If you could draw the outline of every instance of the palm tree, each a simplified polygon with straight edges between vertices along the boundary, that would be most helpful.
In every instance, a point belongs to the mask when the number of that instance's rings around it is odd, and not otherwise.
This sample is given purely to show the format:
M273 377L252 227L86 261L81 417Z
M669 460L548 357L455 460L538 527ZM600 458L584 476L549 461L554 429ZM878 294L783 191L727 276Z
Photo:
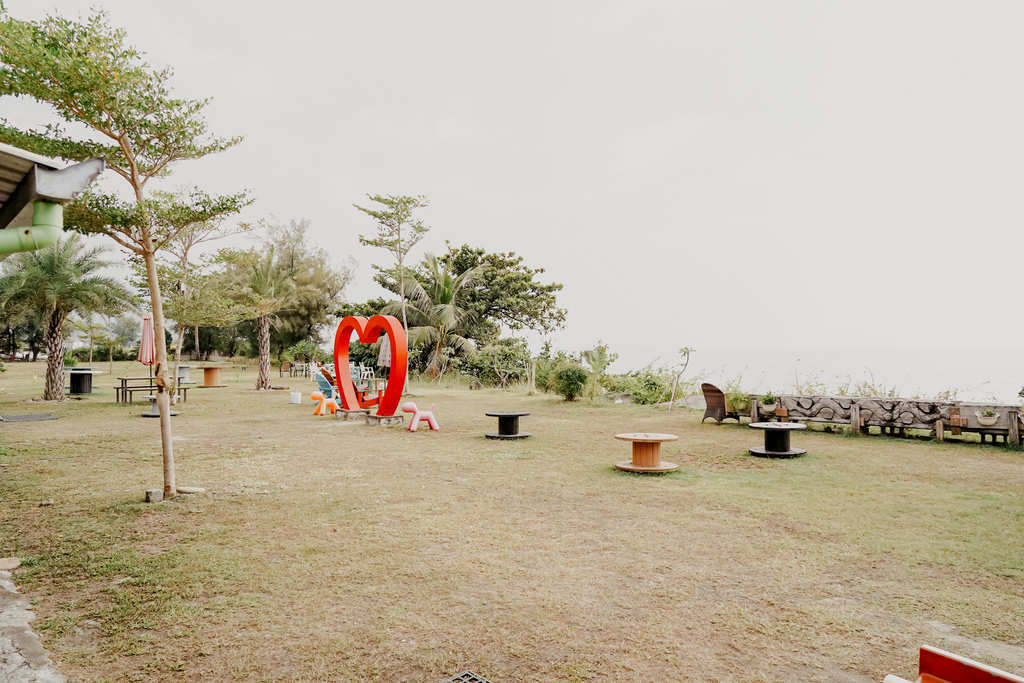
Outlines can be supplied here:
M70 313L116 313L134 305L135 301L131 292L119 280L94 274L110 264L99 257L108 250L100 247L86 248L79 235L67 235L46 249L13 255L4 264L4 273L0 278L0 305L11 310L37 311L43 320L46 339L47 365L44 400L64 400L64 346L65 326Z
M411 346L427 345L431 347L426 371L435 380L442 375L447 368L448 353L461 354L471 357L475 356L476 350L472 342L464 335L469 331L472 321L472 311L461 306L460 292L475 282L482 272L482 266L462 273L450 273L447 262L442 264L434 255L427 253L423 264L427 273L422 282L416 279L405 281L405 297L408 302L407 310L409 323L408 334L409 342ZM394 302L385 308L385 312L394 314L401 310L400 302Z
M242 267L240 273L241 296L248 311L254 315L256 322L258 353L258 374L255 389L271 389L270 368L270 325L277 312L291 305L305 290L295 285L295 271L275 261L273 247L269 246L262 253L250 252L240 255Z

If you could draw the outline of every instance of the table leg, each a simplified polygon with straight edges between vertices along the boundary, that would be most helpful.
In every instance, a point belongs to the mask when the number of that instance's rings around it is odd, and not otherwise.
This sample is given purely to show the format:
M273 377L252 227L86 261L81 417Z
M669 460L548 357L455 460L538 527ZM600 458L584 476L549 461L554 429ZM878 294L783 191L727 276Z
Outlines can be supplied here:
M633 441L632 463L636 466L641 467L660 467L661 463L660 458L660 442L645 442Z
M508 436L519 434L519 429L518 425L519 421L519 416L499 416L498 420L499 424L499 435Z
M781 453L790 451L790 434L788 430L772 430L770 429L765 431L765 450L771 452Z

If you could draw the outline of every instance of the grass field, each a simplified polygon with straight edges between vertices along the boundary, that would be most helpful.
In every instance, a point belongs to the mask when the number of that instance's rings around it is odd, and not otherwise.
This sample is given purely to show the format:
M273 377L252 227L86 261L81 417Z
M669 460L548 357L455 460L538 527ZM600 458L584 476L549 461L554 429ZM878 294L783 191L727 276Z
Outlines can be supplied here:
M369 426L313 416L308 379L274 379L305 393L303 405L289 405L287 392L254 392L254 371L225 371L226 389L194 389L172 422L179 486L203 486L207 492L146 505L143 491L162 486L158 420L140 417L143 407L116 405L109 374L96 378L97 392L83 400L41 403L43 364L16 363L0 376L0 414L52 412L56 421L0 423L0 555L24 559L14 578L35 603L35 627L71 681L439 681L468 669L496 683L531 681L879 681L889 672L916 679L917 647L926 642L1024 675L1024 634L1024 455L1000 447L804 432L792 435L807 457L775 461L750 457L746 449L762 443L761 433L733 424L700 423L701 412L582 401L567 404L555 396L413 384L414 401L435 408L442 432ZM612 435L640 431L673 433L681 438L663 445L663 458L682 467L667 475L633 475L614 469L613 462L629 459L629 446ZM534 437L517 443L486 440L497 421L483 413L506 408L532 411L520 425Z

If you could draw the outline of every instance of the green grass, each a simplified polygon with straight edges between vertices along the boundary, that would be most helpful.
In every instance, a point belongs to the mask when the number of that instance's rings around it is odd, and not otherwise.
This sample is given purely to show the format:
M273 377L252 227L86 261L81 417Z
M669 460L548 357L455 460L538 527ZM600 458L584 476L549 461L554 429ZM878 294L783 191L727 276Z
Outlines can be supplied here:
M879 680L889 672L911 676L919 643L944 644L927 623L948 623L964 636L1024 644L1024 459L1018 452L978 445L828 434L816 429L792 437L808 456L774 462L747 454L763 437L746 426L699 424L700 414L643 406L561 401L556 396L414 384L415 402L436 405L442 432L365 427L312 416L312 404L289 405L287 392L251 392L254 368L224 389L195 390L172 422L179 484L204 486L207 493L146 505L142 493L161 484L158 422L140 417L143 406L117 406L109 387L80 402L27 403L42 388L31 383L31 368L16 364L0 378L0 413L53 412L57 422L0 424L0 555L23 558L15 579L35 603L37 629L65 672L78 680L326 681L439 680L469 668L495 681L786 680L858 673ZM681 438L663 446L663 459L682 465L675 473L652 476L621 472L612 463L629 458L629 446L612 435L640 431L674 433ZM521 427L535 435L524 442L496 442L483 437L496 423L483 413L499 409L529 409ZM309 395L308 379L274 379Z

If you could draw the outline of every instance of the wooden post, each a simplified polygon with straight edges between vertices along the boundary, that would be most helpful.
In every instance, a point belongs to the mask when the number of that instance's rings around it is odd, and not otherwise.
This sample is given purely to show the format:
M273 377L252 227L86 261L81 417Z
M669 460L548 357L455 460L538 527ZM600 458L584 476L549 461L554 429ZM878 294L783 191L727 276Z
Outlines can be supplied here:
M940 443L944 443L944 424L942 420L935 421L935 430L936 438Z
M859 435L861 427L860 406L856 401L851 406L851 414L850 421L852 433L854 435Z
M1019 411L1011 409L1007 411L1008 427L1008 434L1006 438L1007 446L1010 442L1020 445L1021 443L1019 424Z

